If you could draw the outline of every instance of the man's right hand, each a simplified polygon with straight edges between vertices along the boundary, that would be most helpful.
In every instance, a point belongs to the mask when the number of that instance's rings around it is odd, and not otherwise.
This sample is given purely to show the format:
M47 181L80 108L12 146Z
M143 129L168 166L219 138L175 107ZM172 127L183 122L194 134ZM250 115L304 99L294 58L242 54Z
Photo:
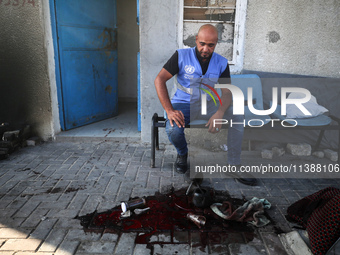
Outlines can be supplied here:
M173 128L173 122L175 122L177 126L181 128L181 127L185 127L185 123L184 116L182 112L178 110L169 110L171 111L167 111L167 116L170 122L170 124Z

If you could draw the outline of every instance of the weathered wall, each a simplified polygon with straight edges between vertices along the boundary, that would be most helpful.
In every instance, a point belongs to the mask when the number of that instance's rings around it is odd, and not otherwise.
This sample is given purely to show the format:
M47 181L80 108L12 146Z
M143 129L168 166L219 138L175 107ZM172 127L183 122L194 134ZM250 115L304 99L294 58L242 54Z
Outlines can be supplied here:
M48 1L44 1L42 7L44 23L43 22L45 33L45 45L47 54L48 68L49 85L50 89L51 107L52 120L51 127L51 132L43 135L46 139L50 138L54 139L56 134L58 134L61 130L59 114L59 106L57 92L57 85L55 67L55 57L53 41L52 33L50 4ZM44 125L48 125L45 122Z
M118 38L118 96L121 101L137 101L137 53L139 49L139 28L136 21L137 11L137 5L136 0L126 0L122 1L117 1L117 16Z
M140 79L141 85L141 110L142 114L141 119L141 124L142 132L141 137L142 141L149 142L150 140L150 126L152 115L155 112L162 113L162 107L159 101L154 85L154 80L164 64L175 51L178 47L177 42L178 8L179 1L177 0L158 1L152 0L144 0L140 2L140 54L141 58L140 62L141 66L141 75ZM168 88L170 91L173 84L173 78L168 83ZM166 136L162 133L161 138Z
M258 71L332 77L340 77L340 57L339 59L340 46L339 42L340 38L340 0L283 0L279 1L265 0L248 0L246 28L245 56L244 61L244 69Z
M28 124L32 127L34 134L46 139L52 136L52 114L50 88L48 74L47 56L45 42L43 8L40 0L30 1L19 0L15 1L0 1L0 79L1 84L0 95L0 122L8 122L15 126L23 124Z

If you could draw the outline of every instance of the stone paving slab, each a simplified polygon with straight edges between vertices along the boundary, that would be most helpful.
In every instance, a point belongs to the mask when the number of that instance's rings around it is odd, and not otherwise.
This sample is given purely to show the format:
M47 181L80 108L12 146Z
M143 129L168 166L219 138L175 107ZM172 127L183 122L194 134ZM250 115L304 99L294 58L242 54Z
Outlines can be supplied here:
M131 197L152 195L156 192L167 192L173 187L177 189L188 187L188 177L175 173L173 164L176 154L172 146L162 145L156 156L156 168L150 168L150 146L140 143L134 143L107 141L93 141L91 142L47 142L34 147L26 147L15 152L7 159L0 161L0 255L21 254L139 254L287 254L278 238L278 232L288 232L292 230L292 224L286 221L285 216L287 207L297 200L328 186L339 186L339 179L260 179L258 186L250 187L237 182L233 178L215 179L205 179L202 185L213 187L217 190L227 190L232 197L249 199L255 196L268 199L272 204L272 208L266 212L275 223L256 230L251 240L242 232L234 233L227 238L203 247L198 245L199 239L194 233L182 232L175 232L173 238L167 233L155 235L150 239L155 243L148 245L135 243L136 233L110 234L85 233L75 216L110 209ZM242 154L244 160L256 158L259 154L246 152ZM296 165L299 162L294 158Z

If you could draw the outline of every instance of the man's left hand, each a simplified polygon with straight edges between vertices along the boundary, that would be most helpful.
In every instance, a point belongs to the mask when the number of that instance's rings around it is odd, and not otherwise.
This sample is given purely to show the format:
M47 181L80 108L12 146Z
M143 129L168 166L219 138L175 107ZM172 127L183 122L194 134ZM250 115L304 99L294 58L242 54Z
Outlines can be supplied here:
M217 133L221 130L222 124L220 124L220 122L214 126L214 120L217 119L222 119L224 114L221 112L217 111L214 115L212 115L208 122L205 126L208 126L208 131L211 133Z

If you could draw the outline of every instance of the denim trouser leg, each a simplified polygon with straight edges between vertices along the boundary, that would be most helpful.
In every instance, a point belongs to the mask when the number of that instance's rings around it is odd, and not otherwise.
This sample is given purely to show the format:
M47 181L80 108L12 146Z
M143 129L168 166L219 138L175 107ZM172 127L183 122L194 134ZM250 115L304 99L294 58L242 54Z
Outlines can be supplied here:
M174 121L173 124L173 128L170 124L170 122L167 118L166 125L166 132L168 136L169 140L175 147L179 155L183 155L187 154L188 150L183 127L181 128L178 127ZM174 110L181 110L185 118L185 125L189 124L190 120L190 104L178 103L174 103L173 106Z
M228 120L229 125L228 132L227 144L228 148L228 158L227 163L231 165L237 165L241 164L241 153L242 145L244 130L244 115L233 115L232 107L229 107L226 111L223 118ZM207 116L198 116L198 118L204 118L208 119L217 111L217 107L210 101L207 106Z
M240 115L234 115L233 116L231 106L226 112L224 116L224 118L228 120L230 125L231 120L232 122L232 126L229 126L228 133L227 143L228 147L228 164L233 165L237 165L241 164L241 155L242 145L244 130L244 116Z
M240 115L233 115L232 111L232 107L229 107L225 113L223 118L228 120L229 124L232 123L232 125L229 125L227 142L228 148L228 164L235 165L241 164L240 155L241 157L241 151L244 129L244 116ZM217 111L217 107L213 103L212 101L209 101L207 107L207 115L201 115L201 110L200 105L194 105L178 103L173 104L173 108L176 110L180 110L184 114L185 120L185 125L189 124L190 120L190 115L194 119L208 119ZM166 124L166 132L168 136L169 140L175 147L179 155L183 155L187 154L188 150L186 139L185 140L184 128L179 128L173 121L173 127L171 127L170 123L167 119Z

